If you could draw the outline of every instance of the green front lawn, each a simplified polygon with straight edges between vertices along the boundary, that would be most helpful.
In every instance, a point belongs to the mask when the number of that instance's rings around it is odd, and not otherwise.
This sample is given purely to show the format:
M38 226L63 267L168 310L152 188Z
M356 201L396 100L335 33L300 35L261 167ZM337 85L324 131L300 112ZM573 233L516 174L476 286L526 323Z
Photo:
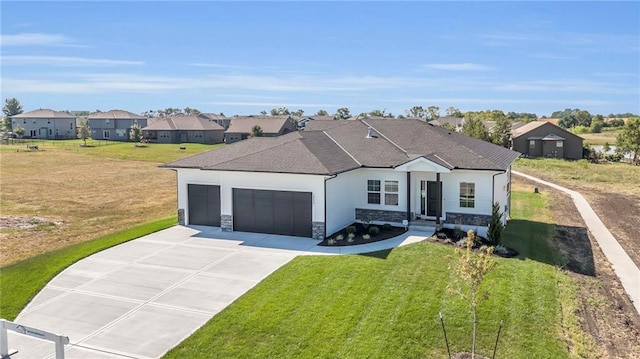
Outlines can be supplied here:
M80 243L24 260L11 265L0 268L0 317L9 320L15 319L19 313L44 286L59 273L67 267L79 260L102 250L125 242L175 225L177 220L174 216L141 225L86 242Z
M468 303L448 291L451 273L447 265L456 254L450 247L424 242L388 251L363 255L337 256L304 256L294 259L220 313L193 335L167 354L166 358L444 358L447 353L438 314L443 312L453 352L470 350L472 321ZM567 358L573 356L567 351L581 352L583 337L571 308L575 308L574 289L571 279L552 265L556 259L547 242L547 237L553 233L554 226L534 218L545 211L546 199L542 195L534 198L517 191L513 195L514 209L517 226L508 226L506 243L520 250L520 258L498 259L498 267L488 276L485 288L491 291L488 300L479 305L478 352L491 356L500 319L504 321L497 358ZM528 218L525 209L533 212Z

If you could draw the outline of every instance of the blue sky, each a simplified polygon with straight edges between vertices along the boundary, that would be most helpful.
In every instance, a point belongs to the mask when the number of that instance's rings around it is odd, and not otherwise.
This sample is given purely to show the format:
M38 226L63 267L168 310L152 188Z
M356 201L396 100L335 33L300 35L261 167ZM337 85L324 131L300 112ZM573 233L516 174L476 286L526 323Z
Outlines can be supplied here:
M442 114L449 105L464 111L493 109L549 115L556 110L579 108L603 114L640 111L640 2L202 2L93 2L59 2L1 1L1 98L18 97L26 111L38 108L69 110L123 109L136 112L174 107L193 107L205 112L246 115L283 106L310 114L322 108L333 114L338 107L348 107L353 114L379 109L398 115L415 105L440 107Z

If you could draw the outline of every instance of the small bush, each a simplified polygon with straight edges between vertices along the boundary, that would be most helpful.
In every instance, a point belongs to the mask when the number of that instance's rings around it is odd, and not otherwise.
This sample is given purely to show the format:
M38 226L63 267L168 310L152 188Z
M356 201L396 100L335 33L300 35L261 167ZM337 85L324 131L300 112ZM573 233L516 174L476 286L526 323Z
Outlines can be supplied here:
M344 239L344 235L343 234L339 234L338 236L337 234L336 241L342 241Z
M453 234L453 239L457 241L457 240L464 239L466 236L466 232L458 228L455 228Z
M348 243L353 243L354 241L354 237L349 237L347 240Z
M466 238L463 238L456 242L456 245L462 248L465 248L466 246Z
M329 239L328 239L327 243L331 246L336 244L336 239L331 238Z
M355 233L356 231L356 227L354 226L350 226L346 227L346 232L349 234Z
M348 239L351 239L355 238L355 233L349 233L348 235Z
M449 244L453 242L452 241L450 238L445 238L444 241L445 244Z
M383 224L382 228L384 231L388 231L392 229L392 226L388 223L384 223L386 224Z
M380 228L376 226L372 226L368 229L368 233L373 236L378 235L380 231Z
M363 240L368 240L370 239L370 235L369 234L365 234L362 236Z
M488 247L487 245L482 245L482 247L481 245L479 249L481 252L485 252L486 254Z
M497 254L501 254L503 255L508 253L508 251L506 247L501 245L498 245L494 247L494 252Z
M622 160L623 156L620 154L609 154L605 156L605 158L606 160L612 162L619 162Z

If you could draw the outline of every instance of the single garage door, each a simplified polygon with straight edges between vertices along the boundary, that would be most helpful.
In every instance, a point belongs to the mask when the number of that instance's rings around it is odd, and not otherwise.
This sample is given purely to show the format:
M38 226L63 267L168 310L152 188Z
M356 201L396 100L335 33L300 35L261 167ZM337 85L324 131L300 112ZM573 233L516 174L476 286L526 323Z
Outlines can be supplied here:
M220 227L221 217L220 186L206 185L188 184L188 202L189 224L196 225L203 225Z
M307 237L312 237L312 194L308 192L277 191L245 189L233 189L233 209L234 231L241 231Z

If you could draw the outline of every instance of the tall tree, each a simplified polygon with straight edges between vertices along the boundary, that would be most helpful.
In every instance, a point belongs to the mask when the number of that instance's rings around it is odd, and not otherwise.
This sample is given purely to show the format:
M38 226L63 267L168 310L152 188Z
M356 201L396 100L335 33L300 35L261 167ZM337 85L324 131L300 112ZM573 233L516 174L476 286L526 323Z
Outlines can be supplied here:
M636 165L640 164L640 118L636 117L628 119L617 138L616 143L616 150L618 153L631 155L632 163Z
M364 115L368 115L374 117L380 117L391 118L395 117L390 113L388 113L387 114L386 109L381 110L375 109L377 110L373 110L366 114Z
M459 118L465 117L464 116L460 110L454 107L448 107L445 112L446 116L447 116Z
M291 115L291 113L287 107L282 107L277 109L275 108L271 109L270 113L272 116L283 115Z
M304 113L304 110L303 109L299 109L296 111L291 112L291 115L295 116L302 117Z
M439 107L437 106L429 106L427 109L427 118L430 120L435 120L439 118L440 116Z
M82 139L84 143L83 145L86 147L86 140L91 137L91 130L89 125L89 121L88 119L84 119L79 122L78 129L78 135L77 133L78 138Z
M5 116L2 124L4 129L8 131L12 131L12 122L10 117L16 115L23 113L23 108L19 101L15 97L10 99L6 99L2 109Z
M141 115L148 118L153 118L157 116L157 111L153 110L148 110L144 112Z
M495 144L506 148L510 148L511 142L511 120L505 116L497 118L495 125L492 130L492 133L490 134L491 142Z
M425 119L427 115L427 113L425 109L421 106L413 106L413 107L405 111L408 117L415 117Z
M468 116L465 120L461 130L462 133L468 136L477 138L486 141L490 141L490 135L486 127L480 119L480 118L473 116Z
M598 133L602 132L602 129L605 125L603 116L599 114L598 114L592 117L592 119L590 129L592 133Z
M348 108L344 107L342 108L338 108L335 115L337 119L347 119L351 117L350 111Z
M318 110L315 114L317 116L327 116L329 115L327 111L322 109Z
M191 107L185 107L184 110L184 114L191 116L197 116L201 114L201 113L199 110L190 108Z

